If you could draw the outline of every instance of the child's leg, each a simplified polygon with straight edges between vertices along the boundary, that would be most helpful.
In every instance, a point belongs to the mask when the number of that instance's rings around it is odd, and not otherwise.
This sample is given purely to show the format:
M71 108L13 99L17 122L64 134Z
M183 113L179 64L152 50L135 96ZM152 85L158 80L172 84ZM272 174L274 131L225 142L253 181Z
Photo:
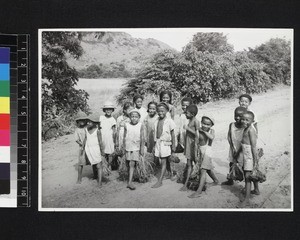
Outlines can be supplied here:
M187 169L187 175L186 180L183 187L180 188L180 191L187 191L187 184L189 180L192 170L192 163L190 159L187 159L187 165L186 163Z
M135 164L135 161L129 161L129 178L127 187L132 190L135 190L135 188L132 183L133 176Z
M162 164L161 174L156 184L151 187L153 188L157 188L161 186L162 186L162 181L166 171L166 166L167 158L161 158L161 166Z
M207 170L208 175L209 175L214 182L214 183L216 186L219 182L213 170Z
M201 173L199 186L196 192L192 194L189 196L187 197L194 198L200 197L204 186L205 186L206 180L206 176L207 170L205 169L201 169Z
M251 180L250 182L249 177L251 173L250 171L244 171L245 179L245 198L242 203L241 206L241 207L245 207L245 206L249 205L250 194L251 190Z
M77 183L80 184L82 180L82 175L83 165L78 165L78 176Z
M94 176L93 177L94 179L98 179L98 175L97 166L96 165L92 165L93 173Z
M259 186L258 185L258 181L253 181L254 186L254 190L251 191L251 194L260 195Z
M223 185L233 185L234 183L235 182L231 179L228 179L227 181L220 183ZM233 164L231 161L229 164L229 172L231 172L233 165Z
M101 187L102 185L102 172L103 174L102 162L101 162L97 164L96 165L98 173L98 181L97 179L98 183L98 186Z

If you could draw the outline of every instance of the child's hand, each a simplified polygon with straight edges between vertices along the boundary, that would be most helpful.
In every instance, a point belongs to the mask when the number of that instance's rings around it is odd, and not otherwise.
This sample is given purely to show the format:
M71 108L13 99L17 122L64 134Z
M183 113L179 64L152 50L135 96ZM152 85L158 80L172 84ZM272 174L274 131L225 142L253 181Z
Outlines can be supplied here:
M186 130L187 126L185 125L183 125L183 129Z

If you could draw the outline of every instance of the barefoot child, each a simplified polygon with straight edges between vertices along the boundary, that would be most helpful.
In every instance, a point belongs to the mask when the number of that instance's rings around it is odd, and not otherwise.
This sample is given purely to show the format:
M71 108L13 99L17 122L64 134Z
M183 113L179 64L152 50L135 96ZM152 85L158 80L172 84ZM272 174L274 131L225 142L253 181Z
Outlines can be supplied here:
M134 169L136 165L136 162L140 161L140 156L144 156L144 132L142 124L139 120L140 120L140 114L138 110L136 109L132 109L129 114L130 118L130 122L129 123L125 123L124 134L124 145L126 153L126 162L129 166L129 176L127 188L131 190L135 190L135 186L132 184Z
M239 151L241 148L241 142L243 137L244 127L244 126L241 121L243 115L247 110L243 107L237 107L234 112L234 116L235 122L230 123L227 138L228 141L230 146L228 159L229 161L229 172L231 171L232 167L235 162L239 163L240 167L243 167L243 156L241 151ZM228 179L228 180L222 183L222 185L233 185L234 183L233 179Z
M192 170L192 165L194 161L195 163L195 158L197 154L197 147L198 131L200 126L199 122L196 118L197 112L198 114L198 109L196 105L189 105L186 110L186 116L189 121L187 126L184 126L186 131L185 138L185 144L184 153L187 159L187 177L183 187L181 187L180 191L187 191L187 184L189 180Z
M147 114L147 109L142 106L143 104L144 97L141 95L138 94L133 97L133 99L134 107L139 111L140 115L140 121L143 122L143 121L147 115L148 113Z
M252 101L252 97L248 94L243 94L239 96L239 103L240 107L244 107L247 111L253 111L248 107L251 105ZM253 122L253 124L257 131L258 131L257 122L257 118L256 116L256 121Z
M116 121L112 114L115 108L111 102L105 102L104 106L103 107L103 111L105 114L104 116L100 116L99 120L100 122L101 129L101 133L103 138L104 149L105 157L107 160L110 169L111 167L112 159L112 155L111 155L114 151L115 150L116 130Z
M215 132L211 128L214 124L214 119L208 116L204 115L202 118L201 123L201 128L199 128L199 141L200 163L200 168L201 170L199 187L198 187L197 191L189 196L191 198L195 198L200 197L204 186L205 186L206 182L206 173L208 173L210 177L214 180L214 184L218 184L218 180L215 175L213 171L213 168L211 156L211 148L212 142L215 136Z
M87 117L86 139L85 149L86 155L93 168L94 174L95 177L95 169L97 172L97 176L98 186L101 187L102 185L102 171L103 173L102 164L102 156L104 156L103 151L104 148L102 140L101 132L99 129L99 116L94 114Z
M171 119L174 120L175 114L175 108L172 104L172 93L169 91L162 91L160 94L160 102L163 102L167 104L169 109L167 115L167 117L173 118Z
M124 132L125 123L126 123L130 122L129 113L133 108L133 106L132 102L125 102L123 106L123 115L119 116L117 119L116 125L117 133L116 149L121 150L123 146L123 142Z
M241 146L242 144L242 150L244 163L243 166L245 178L245 198L240 207L244 207L249 205L249 201L251 190L251 182L249 179L249 177L252 171L256 167L258 163L257 154L256 141L257 143L257 132L254 126L253 125L254 119L254 115L252 112L248 111L244 113L241 121L245 128L243 136ZM254 182L254 193L258 193L259 194L258 182Z
M79 146L78 165L78 176L77 183L80 184L82 180L82 174L83 166L86 165L85 156L85 152L84 150L86 138L86 129L85 131L87 115L83 112L80 111L78 114L76 119L75 119L77 127L75 130L75 138L76 142Z
M157 119L158 118L157 113L157 103L152 101L148 105L148 114L143 123L144 127L145 135L145 144L147 148L147 152L150 153L152 153L154 148L154 134L155 122Z
M156 121L154 130L155 150L155 157L156 157L160 158L162 167L161 172L161 174L156 184L151 187L153 188L157 188L161 186L162 186L162 181L166 171L167 167L169 168L170 167L170 163L169 158L171 155L175 150L175 135L174 131L176 126L175 125L174 121L166 116L168 111L169 111L168 105L162 102L158 104L157 109L159 118Z
M185 127L185 125L186 127L189 121L186 116L186 110L188 106L192 104L192 99L190 98L183 98L181 101L182 112L179 117L180 121L179 126L179 130L178 143L182 146L180 147L184 148L185 136L186 132Z

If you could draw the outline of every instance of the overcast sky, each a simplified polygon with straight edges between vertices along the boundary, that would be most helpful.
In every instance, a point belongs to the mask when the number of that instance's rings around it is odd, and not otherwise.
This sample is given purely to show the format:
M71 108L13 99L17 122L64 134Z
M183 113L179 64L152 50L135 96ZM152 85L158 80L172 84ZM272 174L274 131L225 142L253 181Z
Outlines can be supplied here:
M159 29L124 29L124 31L136 38L153 38L161 41L166 43L180 52L184 46L191 40L193 35L198 32L223 32L227 37L229 43L233 44L235 51L239 51L244 49L248 49L248 47L254 47L269 40L271 38L277 38L275 37L283 38L287 40L293 40L293 29L254 29L222 28L176 28L178 29L170 28L161 28Z

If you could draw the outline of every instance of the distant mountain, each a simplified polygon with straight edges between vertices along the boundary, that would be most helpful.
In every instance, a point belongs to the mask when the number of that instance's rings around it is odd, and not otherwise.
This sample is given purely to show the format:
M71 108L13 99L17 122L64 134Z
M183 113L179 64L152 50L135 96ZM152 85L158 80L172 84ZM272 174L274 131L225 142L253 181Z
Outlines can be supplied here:
M81 32L82 38L81 45L84 51L83 55L77 60L71 58L67 59L69 64L79 70L84 69L93 64L99 65L100 64L107 65L113 63L123 63L127 70L135 72L136 70L140 68L142 63L154 54L155 54L163 50L170 49L175 50L168 45L162 42L152 38L146 39L134 38L129 34L122 32Z

